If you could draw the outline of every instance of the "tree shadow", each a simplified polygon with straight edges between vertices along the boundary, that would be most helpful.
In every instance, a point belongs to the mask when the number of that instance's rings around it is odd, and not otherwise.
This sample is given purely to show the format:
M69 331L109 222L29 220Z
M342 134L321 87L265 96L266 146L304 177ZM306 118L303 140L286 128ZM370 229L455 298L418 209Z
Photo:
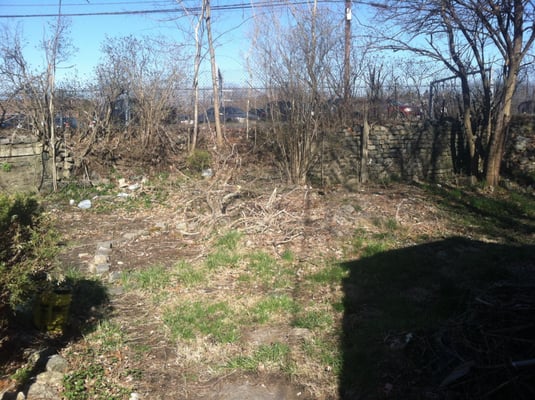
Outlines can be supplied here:
M535 368L531 365L515 368L511 361L535 359L535 322L532 317L535 306L535 246L519 246L495 244L455 237L439 241L386 252L345 263L348 273L343 282L344 300L343 334L342 343L343 364L340 379L340 399L474 399L533 398L535 377Z

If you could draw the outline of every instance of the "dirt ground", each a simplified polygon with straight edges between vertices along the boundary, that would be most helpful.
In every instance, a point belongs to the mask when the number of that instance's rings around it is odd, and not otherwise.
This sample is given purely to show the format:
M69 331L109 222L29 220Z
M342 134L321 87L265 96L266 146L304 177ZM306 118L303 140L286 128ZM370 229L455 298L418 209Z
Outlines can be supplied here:
M395 223L398 228L399 247L454 235L470 237L474 232L464 232L430 199L429 194L416 185L397 184L364 186L357 191L339 187L324 189L305 187L289 187L259 170L243 170L236 168L222 170L209 179L189 178L175 171L159 181L144 180L142 176L130 177L126 184L137 186L135 190L119 187L115 180L113 194L92 198L92 209L85 210L70 204L68 199L46 205L64 239L60 259L65 269L73 269L94 278L91 265L98 243L111 242L110 271L101 277L102 284L108 288L109 298L104 310L96 309L81 313L79 326L103 316L121 329L128 344L115 353L99 357L98 361L109 373L109 379L124 387L134 387L131 399L220 399L339 399L337 379L327 367L308 372L307 379L288 380L287 374L261 368L254 372L222 375L211 370L189 370L195 358L212 357L219 362L224 355L212 354L219 350L210 343L201 344L199 354L189 354L172 340L162 324L158 310L161 306L139 291L125 291L119 277L122 272L140 270L153 265L170 266L181 260L194 263L206 257L219 233L234 229L244 233L244 245L251 250L262 250L278 258L289 249L304 268L314 269L318 260L329 259L344 260L356 230L368 233L384 231L384 224ZM268 329L253 329L243 332L240 345L281 341L291 346L302 340L309 332L282 324ZM192 292L177 288L176 296L188 298L231 295L238 301L249 293L239 293L234 276L230 272L221 274L212 286ZM58 352L66 357L73 371L84 366L76 364L93 351L91 346L100 345L84 340L84 335L73 335L56 343ZM324 296L341 296L339 288L334 288ZM139 371L139 376L133 384L134 376L124 371ZM144 357L140 358L138 349L146 349ZM128 197L117 196L117 192L127 192Z
M290 248L303 263L325 258L341 258L356 228L372 232L381 228L379 221L391 220L403 227L407 241L423 236L448 235L448 227L440 212L416 186L399 185L364 187L356 193L340 187L328 191L308 188L288 188L275 181L233 182L216 176L211 180L181 182L179 190L171 190L164 202L148 209L125 210L116 204L121 199L97 198L92 201L96 210L83 210L63 204L54 209L67 246L62 253L62 263L90 274L89 266L98 242L109 241L113 243L110 274L131 270L138 270L151 265L171 265L178 260L197 260L205 256L212 245L214 231L231 228L246 232L246 246L251 249L261 249L277 255ZM317 382L291 382L282 374L263 372L214 377L207 371L187 382L187 366L180 364L180 358L186 359L161 329L161 321L154 319L154 305L137 293L123 292L118 282L110 284L110 304L112 321L124 328L130 346L114 360L100 360L112 363L109 368L119 374L121 367L142 371L142 380L136 384L136 391L142 399L320 399L337 398L337 382L332 376L319 378ZM245 333L244 340L268 344L280 339L291 345L304 334L284 326L278 329L258 330ZM232 276L223 275L215 286L219 292L236 290ZM62 353L85 353L87 344L83 341L69 343ZM130 349L143 347L151 350L144 359L137 359ZM150 196L153 189L147 185L138 189L134 196ZM95 212L99 207L104 210L113 202L113 212Z

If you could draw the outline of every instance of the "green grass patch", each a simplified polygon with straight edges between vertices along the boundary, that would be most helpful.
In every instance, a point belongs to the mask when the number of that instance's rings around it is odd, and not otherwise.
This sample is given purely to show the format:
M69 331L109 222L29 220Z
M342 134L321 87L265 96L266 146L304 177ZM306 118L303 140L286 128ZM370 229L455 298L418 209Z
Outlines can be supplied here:
M174 265L173 274L176 278L179 283L187 287L192 287L197 286L204 283L208 283L208 271L201 266L197 266L190 263L184 261L180 261Z
M175 339L182 339L189 340L199 336L208 336L220 343L231 343L239 340L239 327L240 323L238 314L225 302L221 302L211 303L203 301L183 303L168 309L164 312L163 319L165 324L168 328Z
M328 262L323 269L309 276L307 280L314 282L314 283L331 285L340 284L343 278L347 277L348 270L342 265L340 263Z
M328 329L333 326L333 319L332 310L304 310L296 315L293 324L295 327L304 328L308 329L312 331L320 329Z
M265 288L274 289L281 289L289 287L293 284L295 274L291 263L281 262L278 261L270 255L262 251L254 252L244 257L247 263L247 270L240 278L241 281L246 282L253 282L256 284L261 283Z
M67 400L122 400L128 398L133 389L121 386L111 381L108 376L108 371L97 361L87 366L86 367L70 373L64 376L63 382L64 390L62 394Z
M229 252L225 249L217 250L207 256L206 261L206 265L209 270L216 270L222 268L229 268L238 266L239 261L240 262L241 258L239 254Z
M290 349L288 345L286 344L276 342L269 345L261 345L251 356L238 356L228 362L226 368L243 370L244 371L256 371L260 366L271 369L275 369L281 371L286 371L290 368L289 361Z
M122 348L125 344L125 335L123 329L118 325L112 322L105 320L99 323L95 331L91 335L91 339L95 341L99 344L100 351L108 352L118 350Z
M275 316L281 314L288 315L292 315L297 311L298 307L294 300L290 297L286 295L275 296L274 294L259 301L250 311L251 316L254 323L265 324Z
M215 246L220 249L224 249L230 251L236 251L238 247L239 242L242 237L241 233L233 230L226 233L217 239Z
M321 365L327 368L331 368L334 374L338 375L342 372L343 362L343 354L340 350L338 338L338 335L333 335L329 338L324 339L318 338L305 341L301 344L301 348L308 358L315 360Z
M533 239L535 231L535 198L529 194L497 188L493 194L487 194L472 188L455 188L444 186L426 186L427 191L435 196L437 203L453 217L459 224L476 233L495 238L500 241L515 243L533 244L535 240Z
M242 236L241 232L235 231L229 231L215 240L214 251L209 254L206 259L206 265L210 271L222 268L234 267L238 266L239 262L242 260L238 248L239 242Z
M125 288L130 290L133 289L137 289L154 293L162 290L170 286L173 280L173 276L171 270L162 265L153 265L143 269L122 273L122 282Z

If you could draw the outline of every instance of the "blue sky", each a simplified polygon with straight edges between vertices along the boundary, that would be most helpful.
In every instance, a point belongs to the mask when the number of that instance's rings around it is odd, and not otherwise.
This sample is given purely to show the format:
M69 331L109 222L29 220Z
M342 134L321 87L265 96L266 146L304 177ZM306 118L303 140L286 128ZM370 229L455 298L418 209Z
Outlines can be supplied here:
M71 24L71 41L78 50L58 71L58 78L75 74L83 80L91 78L93 69L100 59L100 47L106 37L139 36L153 36L162 35L179 42L183 42L183 36L177 24L185 28L191 26L189 21L179 13L167 13L163 12L143 15L117 15L77 16L69 17ZM247 2L251 0L212 0L214 38L221 34L216 47L216 58L226 83L245 84L247 77L247 70L243 59L249 48L247 35L251 27L251 10L237 8L229 10L217 10L217 6L230 6ZM164 10L180 7L176 1L166 0L62 0L62 14L127 12L153 10ZM0 24L19 25L27 42L26 55L31 64L36 66L43 61L43 51L38 48L48 23L55 21L55 17L0 18ZM57 14L59 7L58 0L0 0L0 16L15 15ZM181 5L185 7L198 7L201 0L182 0ZM206 63L204 80L209 81L209 67Z

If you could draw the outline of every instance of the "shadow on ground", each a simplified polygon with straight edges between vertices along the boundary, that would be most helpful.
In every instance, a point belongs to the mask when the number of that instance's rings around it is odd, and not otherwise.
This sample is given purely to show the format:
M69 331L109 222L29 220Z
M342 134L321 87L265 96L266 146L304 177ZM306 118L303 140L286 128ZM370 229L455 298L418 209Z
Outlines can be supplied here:
M67 320L63 328L52 333L36 327L35 304L19 311L15 316L11 318L9 326L2 340L0 350L0 364L4 373L16 378L21 383L19 387L14 387L3 393L2 400L15 399L19 391L26 392L34 377L45 370L46 364L50 356L55 354L69 343L77 340L94 329L111 311L107 289L97 280L80 279L67 281L66 286L70 288L70 294L71 300L69 304ZM53 315L57 310L50 309L46 311L49 318L57 318ZM38 319L42 322L43 316Z
M535 399L535 280L535 246L515 246L486 243L457 237L387 252L344 264L349 273L343 283L345 312L343 322L343 368L340 381L340 399L506 399Z

